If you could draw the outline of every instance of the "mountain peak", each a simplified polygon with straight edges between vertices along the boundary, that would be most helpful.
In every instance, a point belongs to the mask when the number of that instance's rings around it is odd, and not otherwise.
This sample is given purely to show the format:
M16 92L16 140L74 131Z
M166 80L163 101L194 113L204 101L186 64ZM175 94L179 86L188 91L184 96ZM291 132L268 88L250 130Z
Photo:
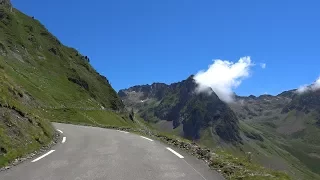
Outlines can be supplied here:
M135 86L128 89L119 91L119 95L127 106L136 109L141 116L146 120L161 123L168 124L168 122L171 124L169 129L172 130L177 128L180 134L189 139L200 139L200 132L204 130L209 130L216 133L216 135L226 142L237 143L241 141L241 138L239 134L238 119L229 107L225 103L221 101L211 88L207 91L212 93L197 93L195 92L197 85L192 75L185 80L168 85L161 83L155 83L151 85Z
M191 74L193 75L191 75L186 79L194 79L195 75Z

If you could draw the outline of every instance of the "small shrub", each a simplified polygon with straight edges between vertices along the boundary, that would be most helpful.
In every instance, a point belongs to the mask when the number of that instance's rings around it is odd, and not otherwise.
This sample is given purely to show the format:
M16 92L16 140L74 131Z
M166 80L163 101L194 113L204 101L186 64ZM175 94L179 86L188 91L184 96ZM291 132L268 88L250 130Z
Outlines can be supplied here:
M68 80L82 87L87 90L89 90L89 86L87 82L79 78L76 78L68 77Z
M0 155L8 153L7 152L7 151L4 147L0 147Z
M26 28L27 32L32 32L30 33L34 32L34 30L33 26L29 25L28 25L23 26Z
M48 49L49 51L50 52L54 54L55 55L57 55L57 49L52 47L53 48Z

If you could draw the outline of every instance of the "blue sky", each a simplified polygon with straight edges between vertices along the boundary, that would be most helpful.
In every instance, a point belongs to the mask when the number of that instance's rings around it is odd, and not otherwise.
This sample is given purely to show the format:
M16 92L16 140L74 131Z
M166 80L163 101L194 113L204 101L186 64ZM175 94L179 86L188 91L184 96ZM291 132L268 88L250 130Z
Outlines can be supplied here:
M251 67L250 77L243 81L235 91L239 95L260 94L266 93L276 94L282 91L298 87L315 81L320 76L320 16L320 1L274 0L244 0L240 1L220 0L197 1L185 0L89 0L57 0L53 1L33 0L11 0L14 6L25 13L32 16L39 20L56 36L65 44L78 49L81 53L90 57L91 63L98 71L109 79L113 87L117 90L135 85L156 82L171 83L185 79L190 75L206 69L211 64L213 59L220 59L237 62L241 56L250 56L255 66ZM258 64L266 63L266 68L262 69Z

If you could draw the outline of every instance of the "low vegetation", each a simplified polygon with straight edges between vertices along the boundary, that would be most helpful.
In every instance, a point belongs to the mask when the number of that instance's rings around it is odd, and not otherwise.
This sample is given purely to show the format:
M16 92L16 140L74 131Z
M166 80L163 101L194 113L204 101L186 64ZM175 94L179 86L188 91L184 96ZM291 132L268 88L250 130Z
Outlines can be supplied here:
M11 162L17 158L21 157L27 154L39 149L40 147L48 145L52 141L54 134L54 130L49 121L45 120L42 115L36 112L31 106L32 102L29 99L29 95L20 88L13 83L6 75L3 68L0 73L0 167L6 166Z
M37 20L33 17L28 16L11 7L10 1L6 0L4 4L0 2L0 167L6 166L16 159L50 144L55 136L55 131L50 122L50 121L59 122L100 126L109 127L135 127L135 125L129 117L129 113L125 111L124 106L117 94L111 86L107 78L96 72L89 63L89 57L82 55L74 49L63 45L56 37L49 33L45 27Z
M50 121L121 129L148 135L178 147L206 161L210 167L220 172L228 179L289 179L288 175L277 171L266 169L254 163L249 155L241 158L232 156L229 152L222 150L213 150L173 135L160 133L153 129L151 125L137 119L133 111L129 112L125 110L124 105L110 84L107 78L96 72L89 63L89 57L82 55L74 49L63 45L56 37L49 33L45 27L33 17L28 16L15 9L11 9L7 2L4 7L0 2L0 167L5 166L16 159L51 143L55 133ZM173 119L178 135L184 130L190 139L198 139L201 131L210 127L216 131L207 131L207 139L212 137L208 135L213 133L223 140L240 144L242 140L247 138L260 143L259 147L270 150L269 142L262 128L255 127L263 132L263 136L257 131L246 130L243 137L240 131L236 117L229 107L220 102L215 96L208 100L204 97L193 96L194 83L190 81L185 81L180 84L173 84L169 91L162 89L168 85L156 83L155 87L161 87L159 91L154 93L154 101L145 107L141 104L146 109L141 113L146 115L146 119L157 123L161 119ZM275 130L280 124L273 122L265 122L264 126ZM312 141L311 136L318 133L315 131L305 133L306 140ZM256 117L258 113L250 112L250 117ZM317 157L317 153L309 153L313 157ZM295 148L305 144L296 143ZM301 154L300 150L291 153ZM186 129L181 128L184 122ZM208 111L214 107L215 111ZM179 116L186 118L179 120ZM270 116L274 113L266 113Z
M69 123L83 125L89 125L103 127L110 127L133 128L137 126L133 121L129 119L129 114L127 113L116 113L112 111L104 110L90 110L76 109L64 108L62 109L44 109L44 111L47 117L51 115L50 119L52 122Z
M276 96L264 95L258 97L252 96L244 97L236 96L235 102L225 105L218 100L211 96L195 95L192 81L187 80L169 85L159 83L155 83L150 85L136 86L119 91L119 94L127 106L136 110L146 122L150 123L150 127L154 127L158 130L177 135L193 140L202 145L218 151L222 150L237 157L246 157L246 153L251 152L252 156L252 162L268 168L286 172L294 179L320 179L319 166L315 165L319 162L320 152L320 129L318 125L320 121L319 108L319 103L320 91L311 92L301 95L297 95L294 90L287 91ZM159 94L163 96L154 96L159 92L164 92Z
M145 122L142 118L136 117L136 122L143 128L136 130L131 130L131 131L145 134L176 147L204 161L209 166L223 175L227 179L234 180L232 179L259 180L267 180L271 179L286 180L291 179L290 176L283 172L265 168L257 164L252 161L252 155L249 153L242 157L237 157L228 152L221 149L212 149L175 135L173 135L170 133L166 133L160 132L153 128L150 124Z

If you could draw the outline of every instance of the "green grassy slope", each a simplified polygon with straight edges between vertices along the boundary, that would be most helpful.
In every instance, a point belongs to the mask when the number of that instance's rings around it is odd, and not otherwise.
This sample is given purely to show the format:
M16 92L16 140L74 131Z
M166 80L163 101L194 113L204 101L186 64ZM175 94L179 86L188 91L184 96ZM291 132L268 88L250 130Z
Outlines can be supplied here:
M272 179L283 180L292 179L286 173L279 171L272 170L270 167L266 168L263 167L257 163L247 154L244 156L239 155L235 156L233 152L224 150L227 148L211 147L212 143L211 132L207 129L202 131L201 139L196 141L191 141L182 137L174 131L168 132L158 131L159 127L154 127L154 123L150 123L138 116L134 119L144 126L149 131L151 131L154 136L153 138L159 138L159 140L163 141L183 150L203 160L213 169L219 172L227 179L236 179L267 180ZM216 140L220 139L216 136ZM230 148L233 146L229 144Z
M39 148L40 146L48 144L52 139L54 131L50 121L90 125L110 127L132 127L137 126L129 118L128 114L125 110L122 102L106 78L95 71L89 63L89 58L82 55L74 49L63 45L58 39L48 32L46 28L37 20L22 13L16 9L12 9L7 5L0 5L0 122L0 166L3 166L14 159Z
M253 152L255 156L255 161L267 167L271 167L275 169L285 170L297 179L320 179L319 169L319 165L320 144L319 140L320 134L320 126L316 125L319 119L319 96L319 91L312 91L302 94L296 94L294 89L282 93L276 96L266 95L256 97L252 96L248 97L238 97L238 103L230 104L231 108L235 111L240 120L242 135L245 144L240 149ZM259 135L264 139L260 140L254 135L252 137L252 132Z
M9 76L13 77L18 84L22 86L37 99L41 101L46 107L58 107L65 106L88 107L99 108L102 106L106 108L110 108L115 110L123 108L123 105L115 92L110 85L107 79L101 76L92 68L87 60L80 53L73 49L63 45L52 35L36 20L23 14L16 9L11 13L6 9L2 9L0 13L2 17L0 25L0 45L3 57L2 62L10 67L6 69Z
M211 133L209 128L201 132L201 138L196 142L202 145L211 148L216 151L222 150L227 153L232 154L233 156L245 158L250 151L252 158L252 163L261 165L267 168L277 170L285 171L294 179L320 179L320 177L317 172L319 160L311 155L317 156L315 152L319 152L319 147L315 145L311 146L311 145L298 140L291 140L284 137L269 129L264 124L251 123L240 121L241 136L243 140L243 144L239 144L236 146L219 142L217 137Z
M28 153L30 153L51 142L54 134L54 131L50 123L43 117L41 112L32 108L34 102L30 98L29 94L23 89L15 84L10 77L6 74L4 66L0 66L0 167L8 165L9 162Z
M320 179L319 172L319 158L316 158L320 151L320 146L316 143L319 131L313 124L314 119L308 115L302 114L299 112L293 111L284 115L272 113L280 118L260 117L251 118L251 120L241 121L240 126L243 133L244 144L241 148L241 150L253 152L255 162L259 163L267 167L271 167L275 169L287 171L291 176L297 179Z
M61 109L45 109L44 111L47 117L51 116L50 119L51 121L63 123L71 123L83 125L90 125L104 127L112 127L133 128L138 126L132 122L134 121L129 120L126 113L116 113L111 111L101 110L82 110L76 109L65 108Z

